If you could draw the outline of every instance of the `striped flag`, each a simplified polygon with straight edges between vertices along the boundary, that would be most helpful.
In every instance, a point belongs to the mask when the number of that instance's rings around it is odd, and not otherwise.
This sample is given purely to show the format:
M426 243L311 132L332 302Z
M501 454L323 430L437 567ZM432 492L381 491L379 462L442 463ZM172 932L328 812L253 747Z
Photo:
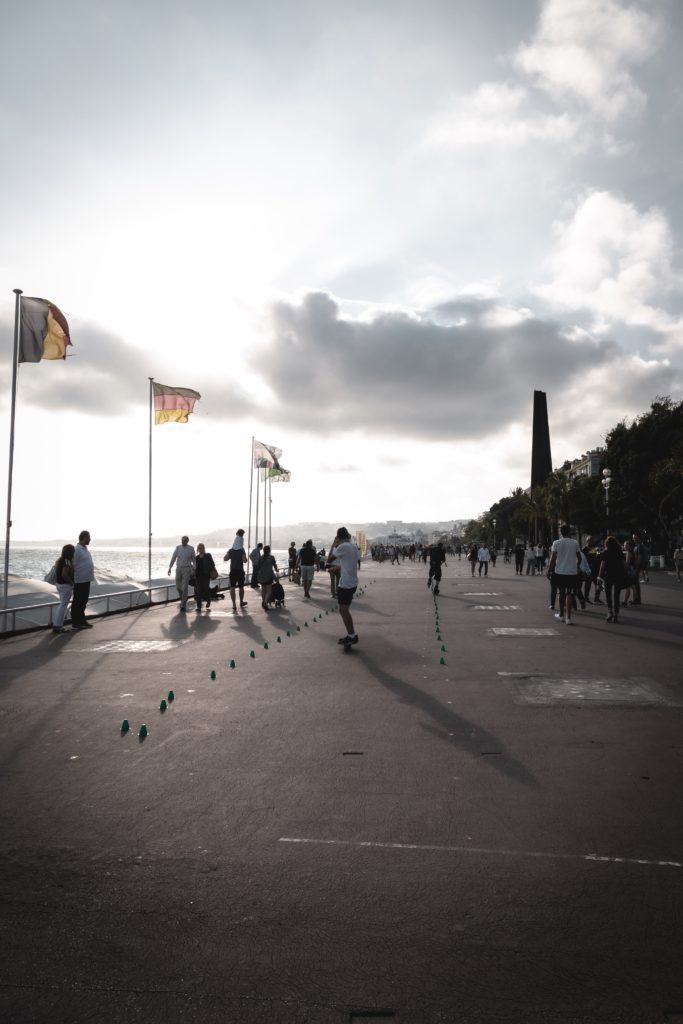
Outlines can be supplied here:
M65 359L67 346L71 345L68 323L59 308L47 300L34 297L22 297L20 305L20 324L18 362L39 362L44 359L48 360Z
M279 459L283 453L280 449L255 440L253 449L254 455L254 468L268 469L279 468Z
M198 392L187 388L179 388L167 386L153 382L155 421L156 425L170 422L187 423L189 415L193 412L195 403L201 396Z
M281 467L274 467L269 469L262 469L261 478L264 482L267 479L274 483L281 482L291 482L291 472Z

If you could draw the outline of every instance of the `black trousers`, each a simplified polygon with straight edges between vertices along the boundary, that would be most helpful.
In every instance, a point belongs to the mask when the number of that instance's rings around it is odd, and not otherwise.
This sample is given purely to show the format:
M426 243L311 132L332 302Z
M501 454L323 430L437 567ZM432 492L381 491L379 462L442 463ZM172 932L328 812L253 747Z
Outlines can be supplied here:
M74 583L71 611L71 617L72 625L76 626L80 626L84 624L86 620L85 615L85 609L89 600L90 586L90 582Z

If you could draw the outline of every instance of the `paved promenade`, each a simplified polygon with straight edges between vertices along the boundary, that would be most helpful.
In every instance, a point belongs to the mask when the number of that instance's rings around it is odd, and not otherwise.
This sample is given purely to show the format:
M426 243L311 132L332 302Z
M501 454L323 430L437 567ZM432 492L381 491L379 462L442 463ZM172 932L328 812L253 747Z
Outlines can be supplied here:
M233 616L228 599L202 615L170 605L99 619L92 630L60 636L40 632L0 642L1 894L0 1020L9 1024L134 1024L343 1024L385 1020L408 1024L679 1024L683 1019L683 586L663 572L643 587L643 607L625 611L618 627L604 623L604 610L586 610L569 629L551 615L546 578L518 577L501 560L487 579L471 579L466 561L448 564L437 601L426 587L426 566L366 564L353 610L361 644L347 654L335 643L342 630L324 578L316 577L312 602L289 586L286 608L266 616L252 591L246 611Z

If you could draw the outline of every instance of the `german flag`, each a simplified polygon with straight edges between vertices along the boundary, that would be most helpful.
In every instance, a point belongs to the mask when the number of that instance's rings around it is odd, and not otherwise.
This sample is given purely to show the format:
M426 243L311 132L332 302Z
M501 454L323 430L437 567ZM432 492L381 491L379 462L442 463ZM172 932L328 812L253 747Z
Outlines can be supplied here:
M197 391L186 388L180 388L167 386L153 382L155 418L155 425L171 422L187 423L189 415L193 412L195 403L201 396Z
M49 301L34 297L21 297L19 353L18 362L39 362L44 359L50 360L65 359L67 346L71 345L68 323L59 308Z

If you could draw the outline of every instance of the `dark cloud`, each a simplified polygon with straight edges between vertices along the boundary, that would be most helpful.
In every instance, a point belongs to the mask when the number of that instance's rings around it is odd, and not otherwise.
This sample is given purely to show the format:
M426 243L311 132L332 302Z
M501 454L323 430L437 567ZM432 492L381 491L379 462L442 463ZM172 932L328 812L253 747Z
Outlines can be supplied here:
M620 351L614 342L584 336L569 341L559 324L528 319L509 326L495 326L500 313L493 302L470 299L443 304L426 315L415 316L400 312L381 312L370 321L341 318L337 303L328 293L309 293L299 305L281 300L271 308L273 340L265 357L259 357L259 369L280 399L291 425L325 434L362 428L372 431L426 439L483 437L496 432L512 421L529 418L530 396L534 388L556 393L567 392L586 372L612 364ZM315 396L315 415L311 417L311 396Z

